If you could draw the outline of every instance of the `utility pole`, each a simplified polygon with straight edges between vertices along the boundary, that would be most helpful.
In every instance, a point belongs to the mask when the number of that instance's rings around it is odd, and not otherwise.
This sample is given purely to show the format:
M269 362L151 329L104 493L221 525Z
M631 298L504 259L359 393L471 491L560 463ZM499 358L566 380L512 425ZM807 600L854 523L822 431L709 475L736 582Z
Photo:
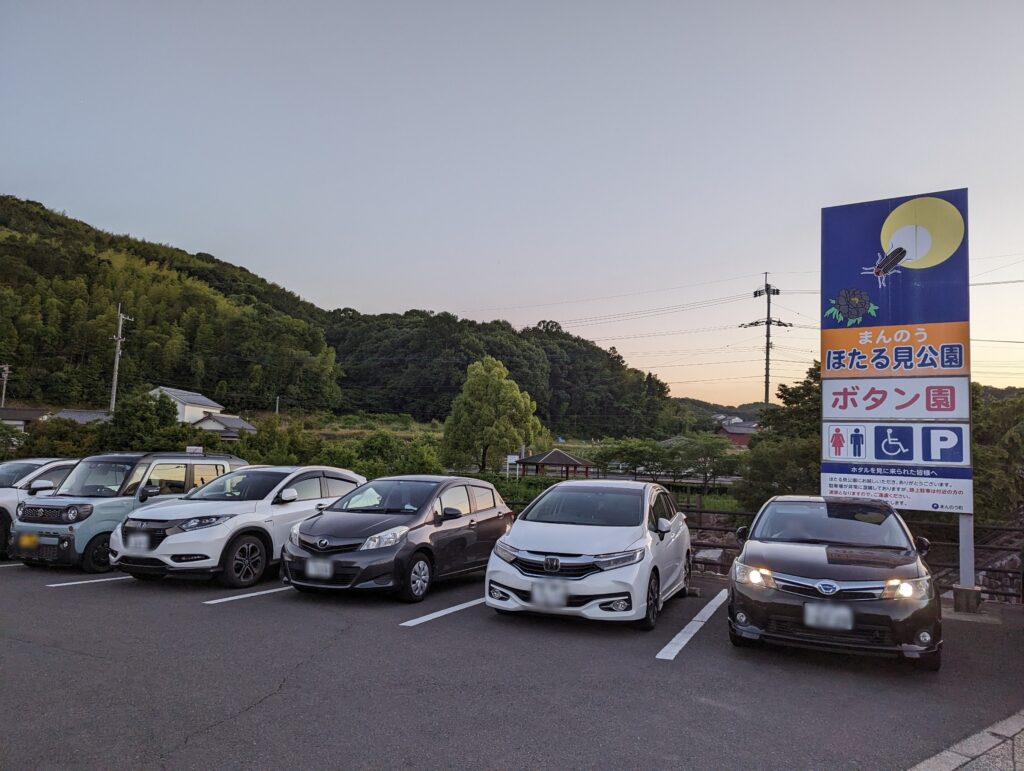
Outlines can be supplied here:
M762 296L766 297L766 315L763 320L759 320L739 325L744 328L764 325L766 330L765 339L765 370L764 393L764 403L768 406L770 398L770 388L771 378L770 371L771 331L772 326L789 327L793 325L771 317L771 297L780 293L779 288L772 286L768 281L768 273L764 272L765 282L763 287L754 291L753 296L757 298Z
M280 397L281 396L277 396L276 398L275 405L275 415L279 415Z
M116 405L119 367L122 345L124 341L123 332L123 325L124 321L134 321L134 319L123 314L121 310L121 306L119 303L118 308L118 322L116 335L112 338L115 342L115 354L110 403L110 412L113 413Z
M3 408L5 404L7 384L10 374L10 365L4 364L0 366L0 378L2 378L2 386L0 386L0 408Z

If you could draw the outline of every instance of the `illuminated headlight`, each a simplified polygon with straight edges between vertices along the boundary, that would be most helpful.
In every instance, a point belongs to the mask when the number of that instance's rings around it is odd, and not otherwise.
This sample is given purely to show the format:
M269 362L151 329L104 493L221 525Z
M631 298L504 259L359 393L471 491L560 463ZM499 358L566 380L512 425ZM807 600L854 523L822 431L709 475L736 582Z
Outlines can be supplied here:
M602 570L610 570L638 563L643 560L645 553L645 549L641 548L636 550L611 554L597 555L594 560L594 564Z
M882 599L922 599L927 597L930 592L930 579L926 577L924 578L906 580L896 579L891 579L887 581L882 594Z
M68 523L73 523L85 519L92 514L93 508L91 505L73 505L65 508L62 514L62 519Z
M177 525L179 529L186 532L210 527L222 524L236 515L224 515L222 516L212 516L196 517L182 522Z
M386 548L396 546L404 540L410 528L403 526L399 526L368 537L364 543L359 548L359 550L368 550Z
M766 568L758 568L752 567L735 560L733 568L733 577L738 583L769 588L777 588L772 576L771 571Z
M16 515L18 519L22 519L25 508L25 504L26 503L22 502L17 505L16 511Z
M494 554L503 560L510 563L518 557L519 550L511 546L501 537L496 543L494 549Z
M302 523L297 523L290 529L289 538L290 543L297 546L301 545L299 535L300 537L300 527Z

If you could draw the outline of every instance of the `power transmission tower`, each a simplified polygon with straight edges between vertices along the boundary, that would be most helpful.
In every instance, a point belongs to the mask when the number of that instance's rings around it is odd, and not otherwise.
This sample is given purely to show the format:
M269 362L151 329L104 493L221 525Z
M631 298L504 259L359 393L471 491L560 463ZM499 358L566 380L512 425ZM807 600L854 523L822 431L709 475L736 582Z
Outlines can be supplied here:
M3 408L5 404L7 384L10 374L11 366L6 364L0 365L0 379L2 379L2 386L0 386L0 408Z
M122 313L120 303L118 306L118 319L117 334L112 338L116 344L110 403L110 412L113 413L116 403L119 367L122 345L124 341L123 332L123 325L124 321L134 321L134 319Z
M774 318L771 314L771 297L780 293L780 289L768 283L768 273L765 272L765 282L763 287L755 290L753 294L755 298L766 296L766 318L739 325L745 328L750 327L765 326L766 331L765 338L765 366L764 403L768 405L770 398L770 389L771 377L770 373L771 333L772 326L789 327L793 325Z

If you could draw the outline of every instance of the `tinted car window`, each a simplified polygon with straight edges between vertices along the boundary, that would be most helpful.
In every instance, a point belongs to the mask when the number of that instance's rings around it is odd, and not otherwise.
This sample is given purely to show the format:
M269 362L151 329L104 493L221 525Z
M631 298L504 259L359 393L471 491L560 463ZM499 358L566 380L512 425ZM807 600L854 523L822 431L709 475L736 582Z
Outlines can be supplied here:
M897 514L887 507L869 503L808 501L810 502L778 502L770 504L757 519L751 537L756 540L801 543L827 543L841 545L890 547L905 549L912 547Z
M319 475L304 478L289 485L289 486L297 491L298 495L297 501L303 501L319 499L322 495Z
M414 513L429 501L437 487L437 483L414 480L392 480L385 479L373 481L356 488L329 507L330 511L355 511L385 513Z
M488 488L474 486L469 488L472 494L476 511L481 511L493 508L495 507L495 503L493 491Z
M39 468L39 464L26 463L22 462L10 462L6 463L0 463L0 487L12 487L21 479L35 470Z
M524 511L520 518L525 521L596 526L636 526L642 523L644 514L643 509L644 497L642 488L578 487L565 486L553 488L539 498Z
M458 486L447 489L443 492L440 497L442 509L457 509L462 515L466 515L470 513L470 501L468 492L466 487L462 486Z
M198 487L204 485L209 482L224 474L226 469L223 465L217 464L196 464L193 468L193 487Z
M190 500L251 501L262 500L279 484L284 480L287 474L279 471L253 470L244 470L231 473L220 477L202 487L192 491L186 498Z
M676 506L670 495L665 493L661 493L658 498L657 509L657 516L671 521L676 515Z
M159 495L184 495L187 491L185 485L187 466L183 463L175 463L169 464L165 463L155 465L146 485L159 487Z
M33 483L39 481L50 481L56 488L65 479L71 470L70 466L53 468L42 473L33 480Z
M353 482L335 477L326 477L327 493L327 497L340 497L352 491L357 485Z

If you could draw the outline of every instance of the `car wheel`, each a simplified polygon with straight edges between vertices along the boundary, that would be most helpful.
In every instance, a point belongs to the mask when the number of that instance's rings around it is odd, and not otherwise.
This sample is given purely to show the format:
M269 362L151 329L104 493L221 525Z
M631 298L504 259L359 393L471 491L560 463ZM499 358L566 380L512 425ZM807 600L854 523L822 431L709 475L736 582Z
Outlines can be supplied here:
M5 510L0 510L0 560L8 559L9 554L8 549L8 540L10 535L11 523L10 517Z
M736 633L730 628L729 633L729 638L732 645L736 647L745 648L754 647L757 643L757 641L744 637Z
M86 573L104 573L110 571L109 533L101 533L90 540L83 553L81 566Z
M652 631L656 626L660 610L660 583L657 573L652 573L648 583L646 604L647 608L644 618L637 622L637 628L646 631Z
M681 598L685 598L691 595L692 565L692 556L688 551L685 558L684 571L684 588L677 594Z
M243 588L253 586L262 578L266 568L267 559L265 546L259 538L253 535L243 535L230 543L223 553L219 581L224 585L231 588Z
M931 653L923 654L918 658L913 660L913 664L915 668L924 671L939 671L941 667L941 651L936 651Z
M398 597L405 602L418 602L423 600L429 591L432 583L433 573L432 565L426 555L420 553L413 556L407 568L403 587L398 593Z
M163 578L163 576L156 574L141 574L131 573L131 577L139 581L155 581L159 580Z

